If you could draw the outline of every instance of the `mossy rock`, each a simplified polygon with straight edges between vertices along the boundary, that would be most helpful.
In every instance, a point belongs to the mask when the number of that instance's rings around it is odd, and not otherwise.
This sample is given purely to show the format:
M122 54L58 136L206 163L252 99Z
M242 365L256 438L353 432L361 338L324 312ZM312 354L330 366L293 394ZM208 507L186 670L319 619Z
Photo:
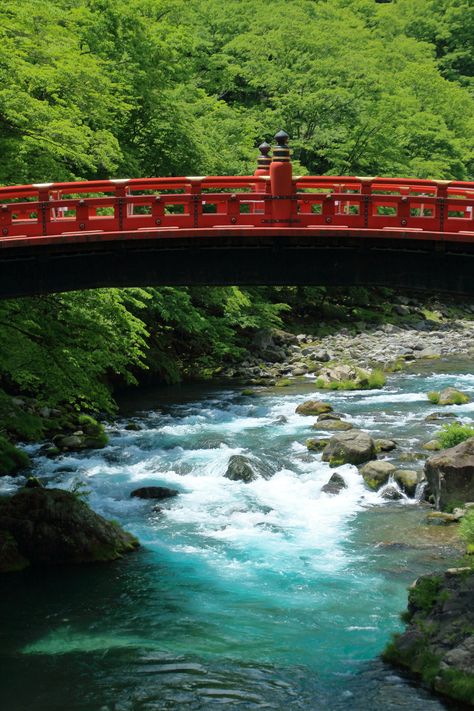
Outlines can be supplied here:
M395 440L381 438L375 440L376 453L391 451L397 447Z
M366 433L355 429L346 432L342 432L337 434L332 437L323 452L323 461L327 461L333 467L348 463L353 464L362 464L376 458L375 448L375 444L372 438Z
M448 387L440 392L434 391L427 393L427 396L430 402L441 406L460 405L470 402L470 397L456 388Z
M421 447L425 450L430 451L438 451L442 449L442 447L441 443L437 440L431 440L427 442Z
M293 382L289 379L287 379L283 378L276 381L275 386L276 387L287 387L291 385L292 383Z
M31 464L29 456L24 452L13 445L4 437L0 435L0 476L13 475L26 468Z
M108 521L94 512L82 499L67 491L56 489L34 488L28 489L24 488L12 497L2 499L0 503L0 531L4 532L4 541L6 541L6 552L3 558L3 572L17 570L28 565L52 565L102 562L117 559L127 552L134 550L139 544L136 538L124 530L115 522Z
M362 476L366 484L371 490L376 491L380 489L388 481L390 477L396 471L396 467L391 463L384 461L369 461L361 470Z
M404 633L395 635L383 654L384 661L406 669L418 676L433 690L458 701L470 707L474 706L474 608L472 604L474 593L474 569L470 567L447 570L444 574L423 576L410 587L407 610L402 619L410 626Z
M311 438L306 441L306 445L309 451L321 451L325 448L329 441L328 439L318 438Z
M397 469L393 475L396 482L403 491L409 496L414 496L415 494L418 483L418 473L414 470L409 470Z
M337 419L329 419L331 420L319 421L312 425L313 429L331 431L347 431L353 429L353 425L351 423L347 422Z
M332 411L332 406L328 403L320 401L310 400L302 403L296 407L295 413L306 416L316 416L324 413L328 413Z

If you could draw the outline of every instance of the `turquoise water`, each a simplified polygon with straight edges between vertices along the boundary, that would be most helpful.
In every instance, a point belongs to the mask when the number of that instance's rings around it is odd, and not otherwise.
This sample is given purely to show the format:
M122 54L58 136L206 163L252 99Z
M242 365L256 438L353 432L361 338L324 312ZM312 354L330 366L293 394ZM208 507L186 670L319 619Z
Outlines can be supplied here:
M419 574L444 566L455 553L448 538L441 547L434 539L442 534L426 527L422 508L412 502L384 503L378 495L366 491L354 466L339 468L349 487L334 498L320 492L332 472L317 454L306 452L305 439L313 435L312 420L295 414L295 407L315 392L311 380L307 384L248 397L231 388L173 388L141 392L124 403L124 419L111 426L109 446L104 450L52 460L36 457L37 474L51 485L66 487L80 479L90 490L90 504L100 513L117 520L141 539L141 551L111 565L36 571L4 577L1 582L1 707L13 711L125 711L228 708L251 709L452 709L377 660L391 633L401 628L399 614L406 604L406 586ZM434 410L423 393L452 384L474 395L474 375L442 374L394 375L382 391L324 394L337 411L346 413L350 421L377 436L394 437L400 444L394 455L430 438L436 427L423 421ZM248 455L267 477L246 485L223 478L231 454ZM161 503L157 512L153 502L130 499L131 490L148 484L179 488L180 496ZM474 412L474 403L450 408L468 421ZM131 416L142 428L135 433L124 429ZM13 489L15 480L2 480L3 490Z

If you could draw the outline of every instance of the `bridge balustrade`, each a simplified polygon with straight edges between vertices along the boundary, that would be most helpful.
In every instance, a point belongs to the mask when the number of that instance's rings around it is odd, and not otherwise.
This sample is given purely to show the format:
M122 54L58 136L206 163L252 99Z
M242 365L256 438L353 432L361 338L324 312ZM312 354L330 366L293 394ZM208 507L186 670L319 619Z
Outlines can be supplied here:
M362 230L381 236L388 230L393 236L441 239L453 234L457 240L474 241L474 182L436 181L416 179L344 176L309 176L291 177L291 194L280 194L276 180L268 172L268 143L259 168L254 176L167 177L38 184L0 188L0 247L46 238L72 237L85 241L93 235L95 239L125 232L130 239L148 232L179 236L181 230L190 230L193 237L199 238L200 230L238 229L245 230L282 227L289 236L296 227L337 232L342 229L360 235ZM290 159L285 137L279 144L281 166Z

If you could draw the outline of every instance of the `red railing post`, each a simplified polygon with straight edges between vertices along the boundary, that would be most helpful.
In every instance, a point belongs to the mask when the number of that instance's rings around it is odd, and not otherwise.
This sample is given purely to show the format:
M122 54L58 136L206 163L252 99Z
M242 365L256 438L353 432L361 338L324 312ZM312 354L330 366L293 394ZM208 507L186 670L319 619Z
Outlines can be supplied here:
M359 212L362 217L363 221L363 226L368 229L371 213L371 205L372 187L373 177L361 177L361 186L360 190L362 197L362 203L359 208Z
M276 134L277 147L273 150L273 159L270 168L270 175L272 206L272 223L286 225L290 225L292 214L292 203L295 196L292 175L292 167L290 159L290 150L288 146L288 133L281 131Z
M452 181L446 180L436 180L437 187L437 191L436 195L437 199L436 202L439 218L439 230L441 233L445 231L445 222L447 218L448 214L447 206L448 194L448 187Z
M38 191L38 221L43 236L48 235L48 226L51 220L51 210L49 205L50 195L50 189L54 183L45 183L43 184L34 184L34 186Z
M189 186L186 186L186 193L190 194L189 212L193 225L195 228L199 227L200 217L202 214L202 177L191 177L186 179L190 181Z
M409 224L409 220L411 215L410 194L409 196L410 190L409 186L400 186L400 200L397 212L401 227L405 227Z

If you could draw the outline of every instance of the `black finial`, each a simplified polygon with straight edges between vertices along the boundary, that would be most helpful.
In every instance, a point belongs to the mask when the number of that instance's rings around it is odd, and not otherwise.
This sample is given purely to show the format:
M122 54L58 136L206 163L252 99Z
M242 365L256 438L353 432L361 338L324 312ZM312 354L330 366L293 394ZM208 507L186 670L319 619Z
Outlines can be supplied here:
M268 170L271 163L271 157L268 155L271 149L271 145L264 141L259 147L260 153L258 157L257 162L258 169Z
M290 150L288 144L289 136L285 131L281 130L274 136L277 144L273 151L273 161L282 162L286 162L290 161Z
M287 147L287 145L289 138L288 134L285 131L281 130L275 135L275 139L277 142L278 146L283 148Z

